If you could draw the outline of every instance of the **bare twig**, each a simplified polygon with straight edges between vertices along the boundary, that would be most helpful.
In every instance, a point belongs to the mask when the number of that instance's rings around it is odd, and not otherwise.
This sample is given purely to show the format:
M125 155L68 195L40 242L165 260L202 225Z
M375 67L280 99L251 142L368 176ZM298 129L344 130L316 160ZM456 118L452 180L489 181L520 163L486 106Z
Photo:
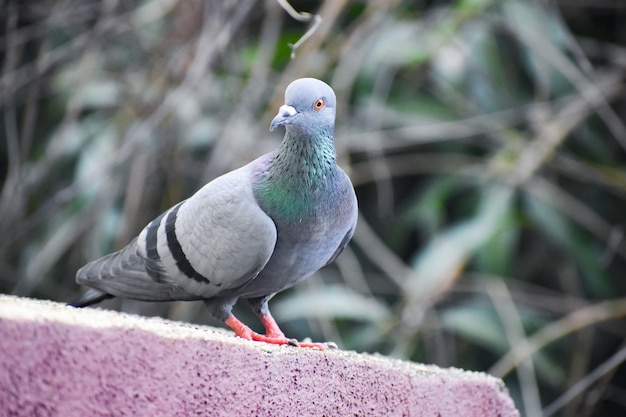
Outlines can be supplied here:
M505 376L509 373L525 359L551 343L571 333L586 327L598 324L604 321L617 319L626 316L626 298L619 298L619 299L603 301L577 310L560 319L548 324L520 343L515 346L506 354L492 366L488 372L493 375L501 378Z
M422 122L416 123L414 117L402 114L392 109L384 107L377 109L387 121L392 121L397 127L389 129L364 131L364 129L354 130L343 133L342 138L354 143L352 148L357 151L364 151L381 146L381 142L389 150L410 145L466 139L482 135L491 135L501 133L514 126L527 121L530 115L537 112L542 108L549 106L559 109L559 115L567 115L574 114L576 110L571 107L572 103L583 100L580 94L572 94L553 101L534 102L526 105L484 114L479 114L456 120L427 123ZM588 116L589 112L586 107L581 111Z
M515 167L509 176L509 181L514 185L520 185L530 179L553 155L555 151L563 142L571 131L594 112L598 111L598 107L605 102L590 101L589 96L601 96L604 100L608 100L619 95L622 90L621 74L613 73L598 79L596 83L587 85L580 95L562 108L554 117L542 124L536 138L522 150Z
M85 50L95 33L102 35L105 32L113 37L137 28L120 22L132 20L135 25L145 25L166 15L175 5L175 0L163 0L159 2L150 2L126 13L115 15L107 19L100 20L95 28L76 36L65 44L54 49L47 51L34 62L23 65L13 71L4 73L0 79L0 91L9 92L15 92L20 88L32 82L61 63L65 62L79 53ZM0 106L4 103L5 94L1 94L0 99Z
M51 3L52 7L41 11L45 14L45 18L36 22L22 27L16 28L10 32L6 31L4 35L0 34L0 50L6 50L17 45L22 45L36 38L44 38L52 31L59 28L66 28L72 25L81 24L94 18L97 8L98 3L84 4L69 4L65 7Z
M619 117L608 104L615 91L621 80L617 81L613 89L604 90L585 74L581 71L552 43L548 42L534 31L522 25L509 23L505 25L523 42L540 57L556 69L575 86L588 103L591 108L604 122L622 148L626 150L626 127Z
M374 264L382 271L395 283L400 287L404 285L406 277L410 276L412 272L411 268L407 265L383 243L365 219L361 216L357 224L357 228L355 232L355 242Z
M620 240L616 241L612 241L613 225L595 212L591 207L574 195L555 185L549 181L539 177L535 177L524 186L524 190L541 200L556 208L561 212L580 225L607 244L615 254L619 255L622 259L626 259L626 245Z
M478 177L484 174L484 158L471 156L466 154L455 153L413 152L408 152L402 154L381 156L380 163L384 163L388 171L389 177L394 178L413 175L435 174L443 175L445 174L473 176ZM354 163L350 166L350 176L354 185L357 186L367 184L377 180L377 173L370 159L365 161Z
M282 29L281 24L282 11L275 2L265 2L265 16L259 38L259 51L246 83L239 95L247 98L238 102L236 107L225 121L220 135L216 140L210 158L206 164L202 178L206 180L210 180L240 164L241 160L235 162L235 158L246 158L249 154L259 143L258 136L254 134L248 123L254 123L251 116L257 114L258 110L267 104L266 90L271 72L271 61L275 53Z
M543 410L542 417L550 417L579 395L589 389L589 387L605 375L613 371L624 362L626 361L626 345L623 344L620 350L618 351L596 368L571 387Z
M521 318L509 290L502 280L494 279L487 283L486 287L486 291L490 298L501 321L504 332L510 346L515 346L522 342L526 337ZM540 414L541 404L538 386L532 357L527 357L521 360L517 369L522 397L526 414L530 416L537 416Z
M614 167L607 164L591 161L586 161L581 158L561 152L555 156L549 167L561 174L566 175L579 181L606 188L613 193L615 197L623 199L626 198L626 172L619 166Z
M303 22L308 22L313 20L313 22L307 31L296 43L287 45L292 49L291 55L291 59L295 59L296 50L308 39L315 33L322 22L321 16L317 14L313 14L306 12L299 12L295 10L287 0L276 0L279 4L290 16L296 20Z
M148 143L154 130L162 121L180 102L181 98L193 91L199 81L204 76L207 67L216 54L225 48L236 33L237 29L254 5L254 2L247 2L245 6L237 7L234 12L232 18L220 25L213 25L213 21L206 18L202 33L196 45L196 50L194 58L182 82L175 89L168 93L160 105L149 116L133 125L128 129L121 141L122 145L117 152L103 159L93 170L78 181L59 191L26 220L20 224L19 233L11 234L13 240L50 215L52 209L57 208L69 201L83 190L91 188L116 167L130 158L136 150ZM27 186L36 184L42 172L31 172L26 181ZM0 245L0 249L9 244L12 239L5 239Z
M20 197L23 186L21 180L22 166L20 152L20 143L17 122L17 112L13 92L5 92L6 106L3 111L4 131L6 138L6 144L8 160L7 163L8 167L6 177L0 195L0 211L6 219L13 217L7 213L13 213L19 210L23 201ZM18 9L13 2L8 9L8 17L6 25L8 52L5 59L3 71L4 74L12 72L17 65L19 52L17 50L17 46L12 44L13 40L11 35L17 25L18 17ZM6 223L0 219L0 230L4 232L4 226Z

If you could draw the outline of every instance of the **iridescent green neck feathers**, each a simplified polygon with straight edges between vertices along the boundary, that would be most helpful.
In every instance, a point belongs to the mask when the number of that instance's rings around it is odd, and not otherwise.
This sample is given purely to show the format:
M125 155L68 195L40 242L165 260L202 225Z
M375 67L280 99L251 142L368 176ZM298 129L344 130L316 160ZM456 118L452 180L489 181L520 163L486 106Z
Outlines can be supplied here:
M331 132L314 138L301 136L296 138L292 137L293 133L289 131L278 149L260 160L255 172L253 183L254 194L262 208L272 216L279 216L287 220L298 220L308 215L317 206L316 202L322 199L332 185L338 168L336 164L336 156Z

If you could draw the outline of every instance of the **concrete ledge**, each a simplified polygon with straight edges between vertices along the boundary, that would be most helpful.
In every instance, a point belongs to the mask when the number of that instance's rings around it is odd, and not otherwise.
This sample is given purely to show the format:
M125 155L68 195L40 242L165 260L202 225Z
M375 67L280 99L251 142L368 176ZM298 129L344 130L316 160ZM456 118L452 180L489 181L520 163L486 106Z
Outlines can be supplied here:
M502 382L485 374L409 363L379 356L340 351L320 352L244 341L218 329L93 309L78 310L62 304L0 295L0 416L349 416L421 416L506 417L519 415Z

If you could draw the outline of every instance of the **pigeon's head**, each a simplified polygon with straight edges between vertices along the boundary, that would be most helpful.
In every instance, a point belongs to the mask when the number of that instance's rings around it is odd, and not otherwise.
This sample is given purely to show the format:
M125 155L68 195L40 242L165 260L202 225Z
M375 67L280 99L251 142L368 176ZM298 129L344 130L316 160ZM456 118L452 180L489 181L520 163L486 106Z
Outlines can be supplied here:
M285 104L280 107L278 113L272 121L270 126L270 130L280 126L286 126L286 130L295 130L303 132L315 132L332 130L334 127L335 115L336 97L334 92L331 87L322 81L312 78L302 78L296 80L289 84L285 91Z

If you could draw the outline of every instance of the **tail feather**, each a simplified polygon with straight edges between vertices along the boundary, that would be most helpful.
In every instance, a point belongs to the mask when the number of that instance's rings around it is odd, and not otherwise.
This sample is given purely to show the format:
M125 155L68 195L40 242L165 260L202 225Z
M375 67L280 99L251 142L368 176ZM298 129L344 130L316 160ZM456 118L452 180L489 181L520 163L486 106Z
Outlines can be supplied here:
M89 306L100 302L106 299L115 297L112 295L97 289L93 288L88 288L75 300L67 304L69 305L80 308Z
M91 288L93 291L87 290L84 295L77 300L80 306L93 304L113 296L149 301L164 301L184 299L176 288L167 283L155 282L148 273L145 266L145 260L138 254L136 238L127 246L121 250L89 263L83 267L77 272L76 281Z

